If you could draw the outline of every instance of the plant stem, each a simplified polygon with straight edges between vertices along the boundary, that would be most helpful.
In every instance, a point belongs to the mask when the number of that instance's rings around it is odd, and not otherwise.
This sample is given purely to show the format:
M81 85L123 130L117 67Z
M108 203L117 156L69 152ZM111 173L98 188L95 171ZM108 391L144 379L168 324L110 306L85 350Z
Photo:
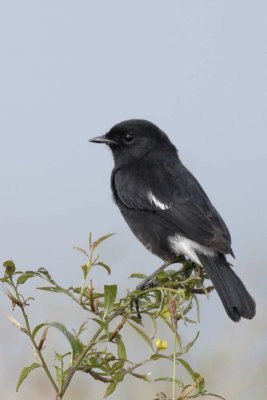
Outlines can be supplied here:
M58 388L49 370L40 350L37 345L32 334L27 314L25 311L24 306L20 307L24 318L25 323L28 336L29 336L35 350L37 354L42 367L45 370L46 374L50 381L56 392L58 392ZM16 294L17 300L20 301L20 297L17 288L14 283L13 280L11 280L13 288Z
M172 391L172 400L175 400L175 387L176 371L176 343L177 337L176 332L173 332L174 337L174 341L173 358L173 374Z
M91 339L88 344L84 349L77 359L74 365L70 368L65 382L63 386L61 391L57 394L56 400L61 400L63 397L75 373L79 367L90 349L94 346L97 339L103 330L105 328L101 327L100 327ZM119 315L129 306L130 302L130 300L128 300L124 306L118 309L112 314L110 316L107 320L107 324Z
M77 359L74 365L70 368L65 382L59 394L58 392L57 400L62 399L74 375L83 360L88 352L95 344L96 339L97 339L103 330L103 327L100 327L87 345Z

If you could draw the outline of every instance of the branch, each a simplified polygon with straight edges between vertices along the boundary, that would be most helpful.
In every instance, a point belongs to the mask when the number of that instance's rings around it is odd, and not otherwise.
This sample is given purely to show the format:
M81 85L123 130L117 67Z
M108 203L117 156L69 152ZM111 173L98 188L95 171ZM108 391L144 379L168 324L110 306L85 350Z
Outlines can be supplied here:
M36 354L41 364L41 365L45 371L47 376L56 392L58 392L58 388L53 378L45 361L42 355L41 349L36 343L32 334L27 314L25 310L25 304L21 303L18 291L16 286L13 281L12 276L10 279L13 288L15 292L17 301L20 302L20 307L25 322L27 334L29 337L33 345L36 352Z

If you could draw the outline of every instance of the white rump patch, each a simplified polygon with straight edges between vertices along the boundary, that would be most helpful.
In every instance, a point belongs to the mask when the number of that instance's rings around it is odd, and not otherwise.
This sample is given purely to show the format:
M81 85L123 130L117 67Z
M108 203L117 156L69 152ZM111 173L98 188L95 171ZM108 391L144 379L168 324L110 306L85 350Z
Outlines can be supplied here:
M154 204L154 205L162 210L166 210L170 208L171 206L168 205L163 203L155 197L151 191L150 191L146 194L148 194L148 197L151 203Z
M205 246L201 245L196 242L186 238L185 237L178 234L175 234L177 235L167 237L173 251L177 254L177 256L181 255L185 255L186 256L192 261L200 265L201 265L200 261L196 253L196 249L199 252L209 256L214 256L215 252L209 248Z

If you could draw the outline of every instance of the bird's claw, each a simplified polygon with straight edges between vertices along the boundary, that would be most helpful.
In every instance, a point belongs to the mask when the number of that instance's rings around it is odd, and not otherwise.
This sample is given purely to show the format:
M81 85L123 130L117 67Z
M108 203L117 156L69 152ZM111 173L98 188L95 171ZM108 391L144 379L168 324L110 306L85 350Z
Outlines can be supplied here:
M153 278L151 279L146 279L139 284L137 285L137 289L140 290L145 290L156 287L157 285L158 287L158 283L157 279Z

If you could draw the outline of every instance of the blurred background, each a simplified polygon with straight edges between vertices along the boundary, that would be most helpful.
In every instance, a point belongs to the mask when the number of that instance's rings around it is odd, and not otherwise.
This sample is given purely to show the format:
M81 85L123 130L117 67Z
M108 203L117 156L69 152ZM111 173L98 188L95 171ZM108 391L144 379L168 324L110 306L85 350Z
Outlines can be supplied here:
M111 278L99 271L93 273L96 290L102 288L103 279L107 283L119 282L121 295L137 283L127 277L134 272L151 272L160 265L160 260L150 254L134 238L112 200L109 182L113 161L108 149L88 143L89 138L106 132L115 122L130 118L146 118L159 125L177 146L181 159L199 180L228 225L232 235L236 270L257 301L257 316L252 320L234 324L227 316L216 294L201 300L201 324L183 330L183 339L189 342L200 329L200 337L187 359L196 370L206 377L208 389L231 400L265 399L267 387L266 247L267 203L266 165L267 161L267 136L266 132L267 80L267 2L262 0L255 2L245 0L157 1L67 1L14 1L0 3L0 188L0 260L13 259L19 269L47 268L62 285L79 284L83 257L71 248L75 245L86 247L89 231L96 237L111 232L118 233L101 247L101 257L114 268ZM1 327L0 332L0 398L11 400L55 398L41 370L34 371L16 395L15 388L17 378L23 366L31 364L33 358L29 341L6 318L9 313L22 322L18 311L12 312L9 300L0 292ZM86 316L62 296L34 291L30 280L24 291L36 298L29 309L32 324L48 320L65 322L69 329L77 327ZM165 383L147 384L127 378L110 399L154 399L157 392L164 391L170 398L171 386ZM80 373L73 381L66 399L102 399L104 386ZM62 337L51 329L50 342L64 349ZM130 345L136 357L147 351L140 342ZM162 372L158 364L153 370L155 378ZM53 351L45 350L47 356L53 357Z

